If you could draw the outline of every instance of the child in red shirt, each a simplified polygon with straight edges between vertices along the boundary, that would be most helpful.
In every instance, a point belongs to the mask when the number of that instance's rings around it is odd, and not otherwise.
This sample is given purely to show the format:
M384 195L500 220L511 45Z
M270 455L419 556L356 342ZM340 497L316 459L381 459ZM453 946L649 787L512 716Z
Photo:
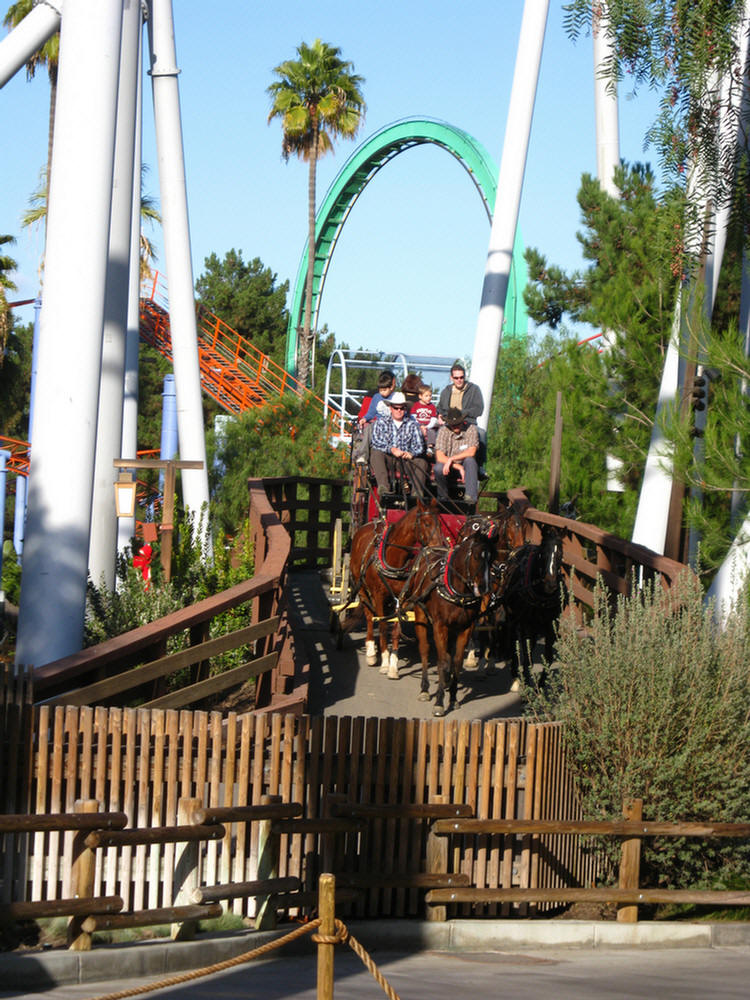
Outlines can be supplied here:
M413 405L410 412L416 419L425 438L428 457L432 457L438 426L438 412L432 401L432 392L431 387L422 383L419 388L419 399Z

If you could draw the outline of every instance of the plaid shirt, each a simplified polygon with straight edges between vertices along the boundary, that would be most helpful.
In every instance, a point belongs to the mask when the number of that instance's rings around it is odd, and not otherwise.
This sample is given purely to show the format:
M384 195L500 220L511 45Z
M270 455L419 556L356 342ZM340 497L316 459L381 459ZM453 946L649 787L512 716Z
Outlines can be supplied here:
M391 416L380 418L375 422L370 445L377 450L389 453L392 448L396 447L415 456L423 455L424 449L424 441L422 433L416 420L410 415L406 415L400 426L397 425Z
M435 450L443 453L450 458L469 447L479 447L479 437L476 425L467 424L458 435L446 426L442 426L438 432L435 446Z

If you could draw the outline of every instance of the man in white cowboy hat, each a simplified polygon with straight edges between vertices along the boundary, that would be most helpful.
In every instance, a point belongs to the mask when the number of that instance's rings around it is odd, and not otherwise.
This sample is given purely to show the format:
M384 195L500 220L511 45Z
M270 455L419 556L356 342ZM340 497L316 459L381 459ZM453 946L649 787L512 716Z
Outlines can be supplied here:
M389 414L376 420L372 433L370 459L371 468L377 482L378 491L381 496L389 491L397 469L401 469L408 479L416 496L423 498L428 468L424 454L425 448L424 439L416 419L408 411L408 405L404 392L396 391L387 399Z
M469 424L459 408L450 407L438 432L435 447L435 463L434 470L438 499L442 501L448 500L447 477L456 475L465 487L465 501L470 504L475 504L478 496L478 469L477 454L479 446L478 430L475 424Z

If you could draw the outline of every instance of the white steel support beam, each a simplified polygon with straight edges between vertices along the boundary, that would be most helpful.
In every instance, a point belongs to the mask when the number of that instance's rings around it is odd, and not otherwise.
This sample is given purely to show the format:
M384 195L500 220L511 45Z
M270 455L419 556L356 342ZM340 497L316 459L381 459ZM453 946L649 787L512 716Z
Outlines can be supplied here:
M182 460L203 462L203 469L182 471L183 497L186 507L198 517L209 500L204 427L203 422L193 276L192 269L178 79L171 0L151 0L149 26L152 80L165 260L169 290L170 325L174 363L180 455Z
M25 18L7 35L0 42L0 87L4 86L41 46L45 44L52 35L59 30L63 4L63 0L45 0L36 4Z
M61 32L56 120L48 201L44 298L40 318L38 376L16 662L38 666L81 649L86 589L105 286L108 251L122 7L122 0L66 0ZM86 295L80 295L80 275L86 275Z
M471 366L471 379L480 387L484 400L484 411L478 421L480 427L487 428L498 355L501 343L505 301L507 293L538 78L549 4L547 0L525 0L497 189L497 196L492 224Z
M136 116L130 238L131 238L124 381L120 457L135 459L137 454L138 386L140 327L140 242L142 177L141 173L142 153L142 99L143 95L142 78L142 38L139 38L136 98ZM118 552L124 556L135 533L135 515L129 518L121 517L117 519L118 543Z
M606 22L593 15L593 41L595 88L595 110L597 165L597 176L602 189L613 198L619 198L620 194L614 182L614 173L620 162L618 104L616 85L604 75L606 64L611 60L613 51L612 40L607 31Z
M132 212L135 181L134 163L139 52L141 36L141 0L123 0L123 13L111 219L105 304L94 487L89 558L89 571L93 582L114 590L117 541L117 519L114 502L115 460L121 457L123 398L130 268Z

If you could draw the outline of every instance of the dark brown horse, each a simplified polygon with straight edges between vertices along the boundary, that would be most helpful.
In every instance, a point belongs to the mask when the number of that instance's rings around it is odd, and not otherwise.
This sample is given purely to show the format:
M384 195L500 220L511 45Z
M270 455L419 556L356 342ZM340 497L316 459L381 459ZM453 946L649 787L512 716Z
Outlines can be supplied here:
M398 679L398 643L400 631L396 620L392 633L391 652L388 651L387 616L395 611L398 599L416 557L424 546L443 546L447 543L442 528L436 502L426 506L418 500L416 505L397 521L388 524L383 520L369 522L357 531L352 541L350 557L350 571L353 587L353 596L357 594L367 622L366 651L367 662L374 666L378 659L374 637L374 627L376 620L379 625L381 671L393 679Z
M444 693L447 685L449 692L449 709L455 705L458 679L468 638L490 589L490 567L494 556L497 526L489 517L470 516L462 530L453 549L425 549L418 555L401 596L400 613L413 611L422 667L420 700L429 700L428 666L431 630L437 656L438 684L433 715L444 715Z
M558 528L548 525L543 525L541 544L527 543L510 554L500 588L499 603L504 613L504 620L499 629L500 653L511 660L511 670L520 685L520 674L526 683L530 683L531 647L540 636L545 642L545 662L550 663L554 656L555 630L562 608L562 572L563 536ZM519 686L514 682L514 690Z

